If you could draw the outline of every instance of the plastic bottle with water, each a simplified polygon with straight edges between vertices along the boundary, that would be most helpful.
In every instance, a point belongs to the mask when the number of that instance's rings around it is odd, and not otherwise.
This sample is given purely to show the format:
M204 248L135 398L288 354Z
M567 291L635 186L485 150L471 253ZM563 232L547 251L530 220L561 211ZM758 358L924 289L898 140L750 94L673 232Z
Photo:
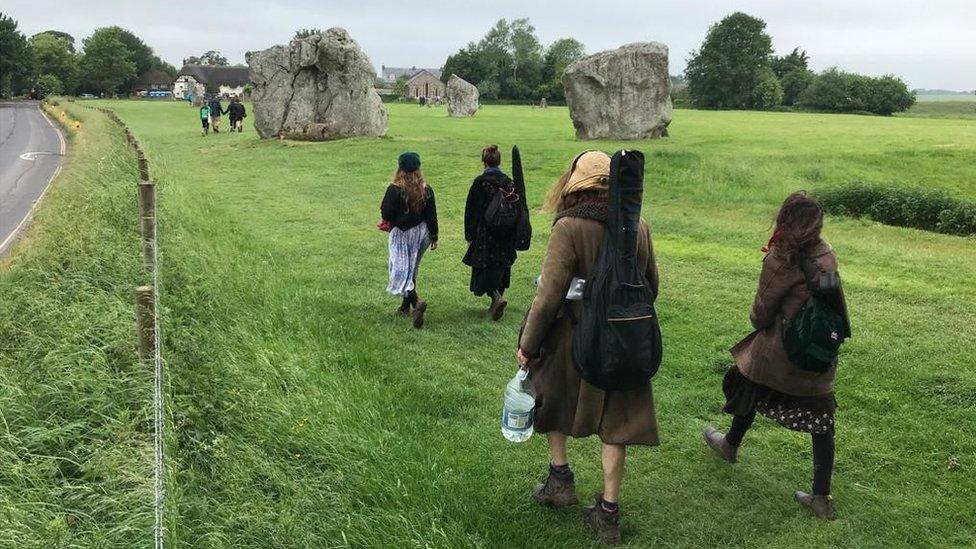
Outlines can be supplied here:
M501 420L501 428L503 436L508 440L514 442L523 442L529 439L535 430L533 426L534 420L535 396L528 378L528 371L520 368L512 379L507 384L504 394L504 402Z

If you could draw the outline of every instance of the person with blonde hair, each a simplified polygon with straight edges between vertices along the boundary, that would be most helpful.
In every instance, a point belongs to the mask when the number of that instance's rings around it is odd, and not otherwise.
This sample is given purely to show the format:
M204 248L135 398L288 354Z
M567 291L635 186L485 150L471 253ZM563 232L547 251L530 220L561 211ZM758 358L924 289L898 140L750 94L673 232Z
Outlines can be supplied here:
M427 249L437 250L438 224L434 191L426 182L421 167L420 155L414 152L405 152L398 157L398 166L393 181L388 187L381 204L382 225L389 228L389 283L387 289L389 293L402 297L402 303L396 313L401 316L411 316L414 328L423 328L427 303L419 299L416 289L416 283L421 258Z
M557 182L549 193L546 206L555 216L538 289L522 329L517 354L518 364L530 372L530 379L536 394L535 431L547 435L550 461L547 475L531 494L539 504L561 507L577 504L575 479L567 458L567 438L598 435L602 442L603 492L597 495L595 504L583 509L584 521L604 543L621 543L618 501L627 445L657 446L659 442L652 386L650 380L635 389L622 391L600 389L581 378L574 364L573 341L576 319L581 318L581 301L566 299L574 278L588 279L598 261L604 244L609 212L609 183L611 158L601 151L586 151L575 158L570 168ZM658 278L649 226L642 220L637 234L636 265L645 275L655 296L658 288Z

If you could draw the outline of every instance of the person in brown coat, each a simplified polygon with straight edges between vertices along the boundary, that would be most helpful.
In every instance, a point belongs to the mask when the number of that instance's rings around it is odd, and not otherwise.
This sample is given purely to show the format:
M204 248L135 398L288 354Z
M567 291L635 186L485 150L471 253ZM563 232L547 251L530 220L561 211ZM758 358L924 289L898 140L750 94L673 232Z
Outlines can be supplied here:
M836 404L834 393L835 362L827 371L819 373L801 369L790 361L783 343L784 330L812 295L800 262L808 257L821 272L837 273L837 257L831 246L821 238L823 210L819 203L800 191L791 195L784 201L777 215L775 231L767 246L750 318L754 331L731 349L735 364L724 377L723 390L727 400L724 411L734 416L728 434L723 434L709 425L704 432L705 442L718 456L729 462L735 462L742 439L758 412L787 428L811 434L813 449L813 493L798 491L794 494L796 501L818 518L833 520L836 515L830 493L834 454L834 415ZM838 307L846 322L846 308L840 295Z
M548 436L550 461L549 474L531 495L539 503L556 507L573 505L578 502L573 473L569 466L566 449L567 437L599 436L602 442L603 492L597 496L595 505L584 508L584 519L605 543L620 543L618 499L623 472L626 445L659 445L652 384L630 391L603 391L581 379L574 365L572 349L574 321L581 313L581 302L566 300L574 276L587 279L598 260L602 247L608 211L607 203L610 157L601 152L588 151L577 157L569 171L561 177L550 193L547 206L556 213L537 292L522 329L517 356L520 365L530 371L532 384L536 393L535 430ZM656 296L658 280L649 226L642 220L638 243L638 267L643 268Z

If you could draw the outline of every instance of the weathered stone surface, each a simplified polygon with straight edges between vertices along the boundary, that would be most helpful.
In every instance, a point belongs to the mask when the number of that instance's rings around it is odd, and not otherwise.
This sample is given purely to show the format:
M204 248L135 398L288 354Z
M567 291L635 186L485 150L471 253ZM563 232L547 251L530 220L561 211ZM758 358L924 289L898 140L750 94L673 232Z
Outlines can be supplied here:
M384 136L387 128L387 112L373 86L376 73L368 57L343 28L331 28L323 33L291 41L288 46L278 45L259 52L247 52L246 57L254 89L252 95L255 127L261 137L298 137L308 139L325 140L356 136Z
M477 87L461 78L452 74L448 81L447 88L447 108L449 116L456 117L466 117L473 116L479 108L479 93Z
M668 72L668 47L655 41L625 45L616 50L601 52L584 58L569 65L562 76L567 102L578 139L634 139L657 138L667 135L667 127L672 118L673 110L670 94L670 78Z

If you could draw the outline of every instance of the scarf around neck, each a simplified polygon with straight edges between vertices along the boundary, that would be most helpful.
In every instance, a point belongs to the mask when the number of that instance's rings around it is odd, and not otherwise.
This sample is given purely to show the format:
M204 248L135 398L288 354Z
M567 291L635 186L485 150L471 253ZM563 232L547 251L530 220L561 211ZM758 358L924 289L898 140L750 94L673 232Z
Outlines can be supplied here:
M604 201L597 201L587 200L566 209L558 213L554 218L553 225L561 219L568 217L573 218L590 219L606 224L608 219L609 209L608 204Z

